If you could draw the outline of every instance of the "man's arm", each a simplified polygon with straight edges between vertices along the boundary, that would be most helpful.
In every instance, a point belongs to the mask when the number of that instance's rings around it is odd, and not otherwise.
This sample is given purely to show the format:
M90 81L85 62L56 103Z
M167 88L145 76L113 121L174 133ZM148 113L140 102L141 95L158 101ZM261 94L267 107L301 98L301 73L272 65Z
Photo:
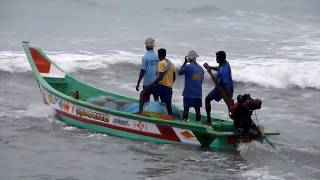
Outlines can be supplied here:
M217 71L219 70L219 68L217 65L216 67L208 65L209 64L205 63L202 65L206 68L204 69L207 69L207 71L211 70L210 71L212 70Z
M211 70L218 71L219 70L219 66L210 66Z
M146 56L143 56L141 60L141 68L137 84L136 86L136 90L139 91L139 86L141 81L144 76L145 73L147 69L148 63L148 59L147 61Z
M173 75L173 81L174 83L176 79L176 75L174 70Z
M161 81L164 75L164 72L158 72L158 76L156 80L150 84L147 88L148 89L152 87L158 83L160 81Z
M184 63L181 67L178 73L180 75L184 74L186 72L184 71L185 69L186 62L184 62Z
M184 63L180 69L178 73L180 75L184 74L186 72L184 70L186 69L184 68L188 61L187 57L186 55Z
M145 70L141 69L140 72L138 80L136 87L136 91L139 91L139 86L142 79L145 73Z

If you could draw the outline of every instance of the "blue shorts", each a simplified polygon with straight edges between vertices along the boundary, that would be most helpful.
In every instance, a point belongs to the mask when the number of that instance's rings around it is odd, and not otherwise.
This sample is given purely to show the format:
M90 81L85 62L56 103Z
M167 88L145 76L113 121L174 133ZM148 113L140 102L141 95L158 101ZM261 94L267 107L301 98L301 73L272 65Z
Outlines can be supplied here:
M213 99L218 102L222 99L222 97L217 89L216 88L212 90L207 96L208 97L211 99ZM233 91L232 92L233 94Z
M183 106L185 107L189 107L187 108L191 107L198 108L202 107L202 98L197 98L185 97L184 95L183 100Z
M172 88L161 85L158 85L157 88L157 92L160 97L161 102L163 102L167 104L170 104L172 99Z
M207 96L208 97L211 99L213 99L218 102L222 99L222 97L217 89L216 88L212 90Z

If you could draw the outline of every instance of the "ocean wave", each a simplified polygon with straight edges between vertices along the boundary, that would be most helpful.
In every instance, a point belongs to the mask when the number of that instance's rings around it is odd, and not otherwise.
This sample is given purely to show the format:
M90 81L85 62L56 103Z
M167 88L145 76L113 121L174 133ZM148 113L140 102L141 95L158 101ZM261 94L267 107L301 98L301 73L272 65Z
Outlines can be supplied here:
M282 180L286 179L282 177L277 175L272 175L268 167L264 166L263 167L250 169L251 170L245 171L246 172L240 174L240 176L245 178L248 179L269 179L278 180Z
M218 13L223 11L219 8L215 6L210 5L206 5L204 6L194 7L190 9L187 10L187 12L192 14L194 13L198 13L202 14L207 13Z
M180 14L182 13L195 15L211 14L215 14L219 13L222 14L223 12L223 10L215 6L209 5L205 5L207 6L202 6L187 8L164 8L164 10L170 13L176 13Z
M246 16L251 16L265 18L274 17L278 17L274 15L269 15L265 13L259 13L251 11L247 11L235 10L234 13L239 16L245 17Z
M0 71L13 73L14 72L22 72L31 71L31 67L30 67L26 58L25 54L8 51L3 51L1 52L0 53L0 60L1 64L0 67Z
M250 62L250 63L243 61L239 60L232 65L233 69L233 76L234 80L246 83L254 83L264 87L283 88L290 88L294 87L305 88L313 88L320 89L320 81L316 78L320 76L320 61L302 61L286 61L276 60L270 61L266 60L263 62Z
M229 61L232 67L233 78L236 82L247 83L253 83L263 87L274 88L311 88L320 89L320 81L316 78L320 77L320 62L312 60L308 61L300 61L289 59L276 59L265 57L252 56L247 58L235 58ZM80 70L90 70L105 69L115 64L132 64L138 67L143 54L139 54L125 51L113 51L106 54L96 54L88 52L76 53L54 52L49 52L48 55L55 63L67 72L76 72ZM0 52L0 59L1 63L0 67L0 71L12 73L16 72L20 73L32 71L23 52L12 52L6 51L4 52ZM183 64L183 55L170 55L168 57L175 65L178 68ZM208 60L212 61L215 57L201 56L198 61L199 64L202 64Z

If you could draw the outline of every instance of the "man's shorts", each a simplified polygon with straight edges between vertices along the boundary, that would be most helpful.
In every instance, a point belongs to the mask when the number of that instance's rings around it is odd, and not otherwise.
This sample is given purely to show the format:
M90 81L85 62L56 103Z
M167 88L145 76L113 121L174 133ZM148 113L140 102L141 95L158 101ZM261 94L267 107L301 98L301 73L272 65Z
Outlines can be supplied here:
M166 86L160 85L157 86L157 91L160 97L161 102L163 102L167 104L170 104L172 99L172 88Z
M191 107L198 108L202 107L202 98L195 98L187 97L183 97L183 106L185 107L189 107L187 108Z
M211 99L213 99L218 102L222 99L222 97L217 89L216 88L212 90L207 96L208 97Z
M150 97L151 93L153 95L155 100L157 100L159 97L157 85L155 85L155 86L147 90L145 85L144 87L143 85L143 92L142 90L140 95L144 100L144 102L148 102L150 101Z
M222 97L217 89L216 88L212 90L207 96L208 97L211 99L213 99L218 102L222 99Z

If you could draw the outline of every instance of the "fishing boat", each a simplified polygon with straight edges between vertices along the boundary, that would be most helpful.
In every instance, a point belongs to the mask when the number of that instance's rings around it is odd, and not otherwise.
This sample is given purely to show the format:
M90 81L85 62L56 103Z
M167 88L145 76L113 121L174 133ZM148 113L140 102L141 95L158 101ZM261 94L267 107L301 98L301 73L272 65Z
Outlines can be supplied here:
M33 75L38 84L44 103L50 107L55 113L56 119L60 120L70 125L114 136L163 143L190 144L220 150L235 150L238 143L243 140L243 135L235 131L235 128L232 120L227 118L215 118L211 127L195 121L195 113L190 113L190 122L182 121L180 115L175 115L173 120L162 119L157 116L137 115L126 110L139 102L137 99L106 91L79 80L71 74L64 71L59 67L39 48L31 46L28 41L23 41L23 47L32 70ZM266 137L280 134L277 132L267 132L265 129L262 134L252 133L246 135L245 142L258 141L262 143ZM98 97L103 97L103 102L100 104L93 100ZM176 114L182 114L180 110ZM202 120L207 119L203 115Z

